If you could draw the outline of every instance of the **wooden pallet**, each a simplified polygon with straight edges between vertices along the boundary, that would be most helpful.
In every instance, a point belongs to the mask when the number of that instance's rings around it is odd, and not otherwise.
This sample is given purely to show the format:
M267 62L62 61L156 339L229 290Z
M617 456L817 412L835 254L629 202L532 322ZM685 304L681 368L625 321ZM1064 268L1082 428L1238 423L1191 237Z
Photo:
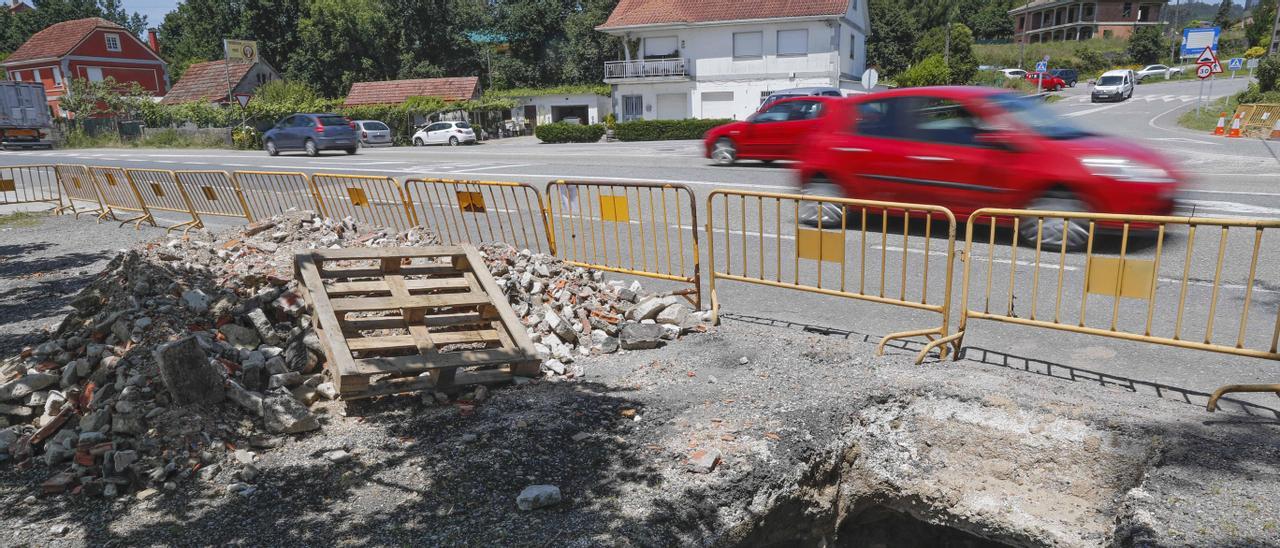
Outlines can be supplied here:
M342 398L349 399L432 389L450 391L462 385L508 381L513 376L536 376L540 363L527 333L474 247L466 245L429 247L326 249L297 254L294 268L305 298L313 305L312 322L325 348L328 370Z

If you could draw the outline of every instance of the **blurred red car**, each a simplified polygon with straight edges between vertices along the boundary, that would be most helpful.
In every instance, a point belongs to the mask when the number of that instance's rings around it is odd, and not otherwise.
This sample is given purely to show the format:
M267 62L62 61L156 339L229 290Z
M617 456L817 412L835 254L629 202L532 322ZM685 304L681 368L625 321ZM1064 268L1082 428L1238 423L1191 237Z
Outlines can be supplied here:
M1042 101L998 89L974 87L905 88L829 103L826 115L798 159L798 173L804 194L876 200L936 204L949 208L961 219L981 207L1021 208L1066 211L1170 215L1184 179L1168 161L1152 151L1122 139L1100 136L1079 130L1043 106ZM1076 249L1085 244L1088 233L1086 224L1046 218L1042 240L1046 246L1059 245L1064 234L1069 248ZM840 208L828 206L822 213L822 223L839 223ZM1036 223L1022 223L1023 238L1035 239ZM816 206L802 221L817 222Z
M1040 87L1043 91L1057 91L1067 87L1067 83L1061 78L1050 73L1036 72L1030 72L1026 74L1025 79L1035 84L1037 80L1041 80Z
M778 100L767 104L764 109L753 114L744 121L730 123L713 128L704 135L705 156L719 164L728 165L742 159L761 160L767 162L793 159L799 143L809 136L817 126L827 107L840 98L821 96L804 96Z

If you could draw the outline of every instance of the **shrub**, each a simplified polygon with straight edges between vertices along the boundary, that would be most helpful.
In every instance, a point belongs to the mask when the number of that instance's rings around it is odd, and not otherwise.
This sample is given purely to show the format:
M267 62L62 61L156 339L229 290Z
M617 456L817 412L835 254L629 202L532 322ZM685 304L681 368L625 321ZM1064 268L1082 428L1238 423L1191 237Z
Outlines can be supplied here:
M895 78L895 82L901 87L918 87L923 86L946 85L951 81L951 73L942 55L935 54L927 57L901 73Z
M1266 53L1265 48L1258 46L1249 48L1244 54L1244 57L1250 59L1263 57Z
M1148 64L1157 62L1169 49L1159 27L1148 26L1139 28L1130 37L1126 52L1134 63Z
M599 124L587 125L572 123L557 122L548 124L538 125L535 130L535 136L544 143L588 143L600 141L605 132L604 126Z
M1280 83L1280 54L1275 55L1270 55L1261 61L1255 73L1258 81L1259 90L1263 93L1280 90L1278 86Z
M262 148L261 133L251 126L246 125L238 127L233 130L232 137L234 148L242 150L256 150Z
M640 120L618 123L615 128L615 137L622 141L646 141L692 139L701 139L708 130L717 126L732 122L728 119L684 119L682 120Z

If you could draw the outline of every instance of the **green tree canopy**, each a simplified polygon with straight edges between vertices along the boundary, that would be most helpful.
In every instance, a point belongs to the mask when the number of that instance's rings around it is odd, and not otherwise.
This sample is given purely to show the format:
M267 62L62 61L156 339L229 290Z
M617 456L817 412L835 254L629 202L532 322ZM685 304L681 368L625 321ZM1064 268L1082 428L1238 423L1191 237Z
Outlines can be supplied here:
M1157 63L1168 50L1160 29L1152 25L1138 28L1130 37L1127 47L1126 52L1135 63L1142 64Z
M920 33L914 19L908 10L902 6L898 0L870 0L870 17L874 23L866 43L868 65L877 67L887 75L893 75L907 69L912 60L914 43Z
M1277 0L1261 0L1253 9L1251 22L1246 28L1246 38L1248 46L1268 48L1272 38L1273 25L1275 21L1277 6Z
M966 84L972 79L977 70L977 61L972 49L974 41L972 31L965 25L954 22L951 26L948 70L951 84ZM947 31L946 26L931 28L923 34L916 43L913 57L917 62L935 54L947 58Z

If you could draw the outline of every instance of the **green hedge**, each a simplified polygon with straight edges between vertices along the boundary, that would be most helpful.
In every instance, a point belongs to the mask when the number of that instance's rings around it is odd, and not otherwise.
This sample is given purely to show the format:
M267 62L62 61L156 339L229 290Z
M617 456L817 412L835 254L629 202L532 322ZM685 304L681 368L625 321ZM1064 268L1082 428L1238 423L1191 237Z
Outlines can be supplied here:
M622 141L646 141L692 139L701 139L707 131L715 127L735 121L730 119L685 119L683 120L642 120L619 123L615 126L615 137Z
M544 143L589 143L599 141L605 133L605 127L599 124L587 125L572 123L557 122L539 125L535 129L535 136Z

